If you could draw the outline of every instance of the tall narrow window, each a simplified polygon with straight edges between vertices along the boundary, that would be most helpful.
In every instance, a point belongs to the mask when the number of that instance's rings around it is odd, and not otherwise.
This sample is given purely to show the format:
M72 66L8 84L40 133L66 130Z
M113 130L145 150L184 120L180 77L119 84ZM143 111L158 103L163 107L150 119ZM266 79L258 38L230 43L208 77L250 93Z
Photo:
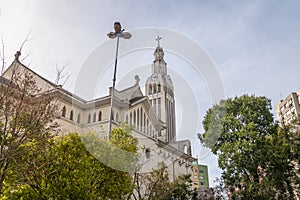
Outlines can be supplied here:
M149 94L150 94L154 93L152 91L152 84L149 84Z
M149 134L149 120L147 118L147 129L146 133Z
M162 85L158 84L158 92L161 92L161 86Z
M73 110L71 110L70 115L70 120L73 120Z
M119 121L118 112L116 114L116 122L118 122Z
M98 116L98 121L102 121L102 111L99 111Z
M158 105L158 110L157 114L159 119L161 119L161 98L159 98L157 99L158 103L157 101ZM172 115L171 114L171 116L172 116Z
M64 106L62 110L62 117L65 117L66 115L66 107Z
M139 108L137 111L137 129L139 129L139 121L140 117L139 112Z
M134 110L133 119L133 124L136 128L136 112Z
M143 122L143 110L141 107L140 114L140 129L142 132Z
M130 111L130 117L129 121L130 119L129 124L132 125L132 113Z
M128 115L127 113L125 118L127 125L129 123L128 119Z
M77 123L80 123L80 112L77 117Z
M143 128L144 134L146 131L146 116L144 112L144 119L143 117L144 123Z
M91 114L88 115L88 119L87 123L91 123Z

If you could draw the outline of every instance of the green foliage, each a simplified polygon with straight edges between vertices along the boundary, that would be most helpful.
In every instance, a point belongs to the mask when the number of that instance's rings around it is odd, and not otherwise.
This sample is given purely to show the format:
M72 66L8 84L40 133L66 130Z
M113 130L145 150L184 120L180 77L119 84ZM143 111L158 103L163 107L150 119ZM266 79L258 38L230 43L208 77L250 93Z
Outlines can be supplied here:
M125 126L121 126L123 127L113 129L110 136L110 142L108 143L105 139L101 138L98 133L91 133L81 134L81 138L87 149L93 156L103 163L110 167L114 169L118 169L118 170L132 173L136 171L136 163L138 158L136 153L137 151L137 146L138 142L136 138L133 137L130 133L131 129Z
M192 189L192 183L191 176L190 174L186 174L184 175L178 176L175 180L171 185L172 191L172 199L188 200L192 198L192 199L196 199L196 194Z
M6 179L5 192L2 198L5 199L92 199L127 199L127 196L132 193L133 186L132 181L132 177L130 173L117 170L109 167L98 160L88 152L78 135L73 132L67 135L58 137L50 141L45 147L43 152L35 151L35 144L26 144L31 147L23 153L26 154L15 160L15 164L23 163L22 168L16 169L10 171L10 177ZM134 154L136 151L136 140L130 134L127 129L117 128L112 131L112 142L119 143L115 145L123 149L132 151ZM90 137L96 140L94 144L111 145L104 141L100 138ZM130 142L127 146L125 142Z
M196 199L197 195L192 189L192 182L189 175L181 175L175 178L173 182L170 181L167 168L163 163L159 163L160 167L156 170L153 169L150 173L143 174L135 173L134 180L135 186L135 190L131 197L137 200L144 200L142 199L151 200L155 200L160 199L158 200L181 199L183 200L188 199Z
M228 187L234 187L233 196L241 198L252 199L272 199L280 197L287 198L294 196L289 188L291 185L290 179L293 177L290 153L289 142L283 139L283 135L278 126L274 121L271 111L271 101L264 97L258 97L246 95L223 101L208 110L203 121L203 126L205 131L203 135L199 135L199 138L203 144L210 148L213 153L219 155L218 163L223 172L222 176Z

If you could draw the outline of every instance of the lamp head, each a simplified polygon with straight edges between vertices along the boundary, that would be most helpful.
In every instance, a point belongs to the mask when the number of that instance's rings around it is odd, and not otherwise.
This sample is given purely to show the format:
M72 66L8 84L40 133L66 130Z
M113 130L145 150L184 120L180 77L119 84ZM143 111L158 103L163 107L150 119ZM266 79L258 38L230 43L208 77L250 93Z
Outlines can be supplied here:
M120 33L121 31L121 26L120 22L116 22L115 21L114 26L115 33Z

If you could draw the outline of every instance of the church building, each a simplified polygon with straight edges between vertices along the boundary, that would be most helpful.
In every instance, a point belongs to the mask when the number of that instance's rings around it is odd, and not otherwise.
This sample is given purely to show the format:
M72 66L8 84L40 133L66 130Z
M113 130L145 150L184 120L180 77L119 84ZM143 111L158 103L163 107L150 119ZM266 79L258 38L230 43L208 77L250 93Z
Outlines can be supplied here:
M133 127L132 135L138 139L139 164L141 167L140 172L148 172L159 167L159 163L163 163L167 167L171 181L177 176L183 174L193 174L193 168L192 163L198 160L191 155L191 145L190 140L176 141L176 120L174 90L172 79L168 73L167 64L164 58L164 52L158 41L158 44L154 52L154 60L151 66L152 72L146 81L145 92L144 95L139 84L139 78L137 74L134 78L132 86L123 90L119 91L115 89L114 93L112 119L112 128L118 127L124 122ZM61 86L54 83L44 78L30 69L19 61L19 55L17 55L15 60L3 74L1 78L9 80L10 75L16 70L25 71L33 75L39 87L46 91L54 90L59 93L58 102L61 116L57 121L63 134L71 132L75 132L79 133L93 131L108 134L109 126L109 119L111 104L112 88L109 88L109 95L91 100L86 100L68 91Z

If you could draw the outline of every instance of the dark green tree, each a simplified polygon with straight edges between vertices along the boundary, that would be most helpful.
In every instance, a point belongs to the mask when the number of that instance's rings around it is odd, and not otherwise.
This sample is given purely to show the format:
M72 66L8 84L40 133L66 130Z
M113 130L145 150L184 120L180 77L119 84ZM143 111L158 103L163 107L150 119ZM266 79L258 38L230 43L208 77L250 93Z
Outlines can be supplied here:
M292 190L290 190L291 184L289 180L293 177L292 168L289 155L288 142L281 140L282 134L277 123L274 120L271 110L271 101L264 97L258 97L245 95L232 99L224 100L207 111L206 115L203 121L203 125L205 132L199 136L202 143L211 149L213 153L219 156L218 161L219 166L223 171L222 177L225 181L227 187L233 188L232 196L245 199L274 199L279 197L286 198L293 198Z
M192 188L192 184L191 175L189 174L186 174L176 177L175 181L171 184L172 192L172 199L188 200L191 199L197 199L197 194Z

